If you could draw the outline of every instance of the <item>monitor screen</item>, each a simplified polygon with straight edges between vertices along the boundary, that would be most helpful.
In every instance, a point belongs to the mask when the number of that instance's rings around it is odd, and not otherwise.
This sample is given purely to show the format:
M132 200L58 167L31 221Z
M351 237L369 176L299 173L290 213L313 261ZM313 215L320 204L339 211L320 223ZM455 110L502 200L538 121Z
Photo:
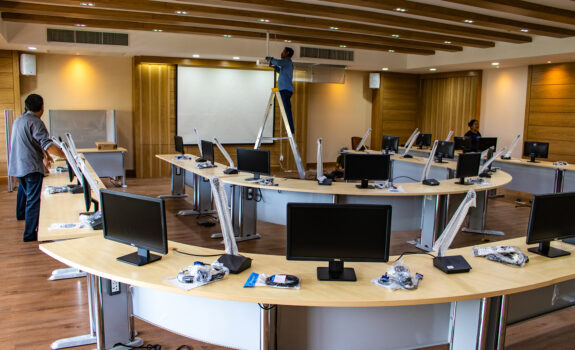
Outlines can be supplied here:
M259 150L243 148L237 148L237 170L242 171L249 172L254 174L254 179L258 179L260 174L270 175L270 152L267 150Z
M428 134L420 133L417 138L416 141L416 143L420 148L424 146L430 147L431 143L432 134Z
M539 243L541 245L537 248L530 248L529 251L548 256L549 253L553 253L556 249L549 246L550 241L558 239L575 238L575 225L572 220L571 216L575 207L575 192L537 195L533 197L526 240L527 244Z
M477 176L479 172L480 163L481 159L481 153L475 152L468 153L463 153L458 156L456 171L456 177L460 179L458 183L461 184L471 184L464 181L465 177Z
M442 158L448 158L453 159L454 157L454 142L448 141L438 141L435 155L440 163Z
M382 150L386 152L386 153L391 151L397 153L398 153L399 143L399 137L397 136L383 136L382 141Z
M100 191L102 212L104 238L112 240L139 248L137 252L117 258L121 261L136 265L143 265L160 259L160 256L150 254L149 250L163 254L167 254L167 234L164 204L163 199L103 189Z
M299 260L330 261L330 269L334 260L386 262L389 257L389 249L392 207L388 205L383 205L288 203L287 208L287 245L286 256L288 260ZM321 266L318 270L318 278L321 271L330 274ZM332 270L332 275L338 273ZM330 276L337 280L337 276Z
M374 154L344 153L344 180L361 180L362 182L361 188L368 188L367 183L369 180L384 181L389 179L390 175L390 154Z
M497 138L495 137L482 137L478 138L478 152L482 152L486 150L491 147L493 147L493 149L496 149L497 145Z
M548 158L549 143L545 142L524 141L523 155L531 158L530 162L535 162L535 158Z
M472 141L470 137L465 136L461 137L455 136L454 139L454 146L455 150L461 150L465 152L469 152L471 150L472 146Z
M178 135L174 136L175 150L177 152L181 154L184 154L184 147L183 138L180 136L176 136Z
M214 145L211 141L201 140L201 148L202 158L206 161L212 163L210 164L214 164Z

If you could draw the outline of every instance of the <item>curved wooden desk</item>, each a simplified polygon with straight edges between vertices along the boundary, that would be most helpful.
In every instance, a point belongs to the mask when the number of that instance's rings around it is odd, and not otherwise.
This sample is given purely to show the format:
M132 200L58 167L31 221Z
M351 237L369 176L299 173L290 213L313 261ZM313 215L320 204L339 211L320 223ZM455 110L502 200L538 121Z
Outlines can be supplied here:
M497 158L492 165L499 167L513 176L513 181L504 187L509 189L527 193L538 194L565 192L575 191L575 165L571 164L565 165L554 165L553 162L537 160L534 164L527 159L514 158L507 160Z
M321 282L316 280L316 267L328 264L316 262L287 261L285 257L260 254L245 254L254 259L251 269L239 275L230 275L222 281L187 291L178 288L165 280L196 260L208 262L216 258L194 258L171 251L159 261L142 267L137 267L116 261L116 257L132 252L134 248L98 237L90 237L81 239L43 244L39 248L51 257L92 274L134 286L133 301L135 314L149 322L188 336L226 346L263 349L260 343L260 332L267 332L270 325L257 318L261 311L257 303L279 306L278 341L279 349L300 348L330 348L331 344L343 341L347 348L379 349L431 345L435 342L451 342L455 349L468 349L481 343L482 326L487 326L482 310L490 298L539 288L575 278L575 246L561 243L561 248L572 252L572 256L551 259L529 253L530 261L525 268L512 267L471 256L469 247L449 251L448 255L460 254L466 257L472 267L471 273L452 275L444 274L432 266L431 256L423 255L404 256L404 260L411 271L423 274L425 278L417 290L392 292L373 284L369 281L383 274L389 264L377 263L347 263L356 269L358 281L353 283L337 282ZM286 290L263 287L242 288L251 271L270 274L285 273L297 275L302 279L301 290ZM168 247L195 254L212 254L220 252L209 249L170 242ZM323 341L304 339L293 334L303 327L320 337L327 336ZM499 242L519 247L527 252L523 238ZM340 323L339 329L322 329L318 323L327 322L331 325L335 321ZM366 331L372 332L369 339L346 338L344 334L357 334L359 338L365 335ZM220 321L218 332L208 333L205 324L213 325ZM393 315L392 324L381 327L389 315ZM393 347L386 346L389 338L401 339L400 343L389 342ZM304 325L289 323L295 320L305 320ZM319 319L308 318L312 314Z

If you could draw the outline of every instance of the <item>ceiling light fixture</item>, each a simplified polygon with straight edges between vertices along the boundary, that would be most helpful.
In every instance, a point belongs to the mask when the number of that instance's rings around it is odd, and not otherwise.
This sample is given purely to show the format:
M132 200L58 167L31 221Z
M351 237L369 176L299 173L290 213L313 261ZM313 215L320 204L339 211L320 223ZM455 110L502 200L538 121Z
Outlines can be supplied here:
M465 19L464 22L469 24L474 23L474 21L470 19Z
M393 53L396 51L392 49L391 49L389 50L388 51L388 52Z
M153 29L154 32L163 32L163 30L161 29Z
M429 68L429 71L437 71L437 69L435 68Z
M200 58L200 55L198 54L193 54L192 57L195 58Z
M492 62L491 65L494 66L498 66L501 64L498 62Z
M186 11L180 10L175 11L176 14L186 15L188 12Z
M271 21L269 19L265 19L261 18L263 19L259 19L259 21L264 23L268 23Z
M547 65L548 64L552 63L552 61L547 61Z
M345 45L339 45L340 48L347 48L347 46Z
M450 41L444 41L444 44L452 44L452 42Z
M32 46L28 46L27 49L30 50L37 50L37 47Z
M398 38L401 36L397 34L395 34L390 35L394 38Z
M291 41L293 40L286 40L288 39L284 40L284 42L289 43L293 42Z
M384 67L380 69L383 71L387 71L390 69L388 67Z
M520 29L521 32L525 32L525 33L529 32L529 29Z
M95 3L93 2L82 2L81 5L85 6L89 6L91 7L95 6Z
M403 8L395 8L394 10L398 12L406 12L407 10Z
M236 60L240 60L240 57L236 56L234 56L233 59Z
M332 26L332 27L329 28L332 30L339 30L339 28L337 27Z
M86 24L75 24L76 27L86 27Z
M233 35L225 34L222 36L226 38L231 38L232 36Z

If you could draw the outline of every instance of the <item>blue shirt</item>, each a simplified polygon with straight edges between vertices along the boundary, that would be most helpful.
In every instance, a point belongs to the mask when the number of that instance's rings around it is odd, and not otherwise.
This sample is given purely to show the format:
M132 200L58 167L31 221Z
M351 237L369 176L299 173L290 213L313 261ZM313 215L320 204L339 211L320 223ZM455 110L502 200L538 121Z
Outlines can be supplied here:
M278 81L278 88L281 92L281 90L287 90L293 92L294 91L292 82L293 78L293 71L294 69L292 60L290 58L280 59L271 58L269 65L274 67L275 71L279 74Z
M8 176L22 177L31 173L38 172L44 174L43 153L53 142L50 137L45 125L42 120L31 111L28 111L15 120L12 127L10 153L8 168Z

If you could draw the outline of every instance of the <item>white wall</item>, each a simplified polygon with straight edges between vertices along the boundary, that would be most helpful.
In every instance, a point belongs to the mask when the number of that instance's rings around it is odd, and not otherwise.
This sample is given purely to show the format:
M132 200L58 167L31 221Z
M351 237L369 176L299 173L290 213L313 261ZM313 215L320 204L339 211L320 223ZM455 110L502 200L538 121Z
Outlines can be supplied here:
M498 148L505 146L509 147L517 134L521 134L523 137L527 90L528 74L528 66L506 69L491 69L483 71L482 91L481 102L481 116L480 131L483 136L488 137L498 137ZM522 147L522 138L512 153L512 157L521 157Z
M365 72L351 71L347 70L345 84L310 84L308 107L308 139L307 162L316 163L317 138L323 137L323 156L324 162L335 162L341 146L351 147L351 136L363 136L371 124L372 92L368 86L369 73Z

